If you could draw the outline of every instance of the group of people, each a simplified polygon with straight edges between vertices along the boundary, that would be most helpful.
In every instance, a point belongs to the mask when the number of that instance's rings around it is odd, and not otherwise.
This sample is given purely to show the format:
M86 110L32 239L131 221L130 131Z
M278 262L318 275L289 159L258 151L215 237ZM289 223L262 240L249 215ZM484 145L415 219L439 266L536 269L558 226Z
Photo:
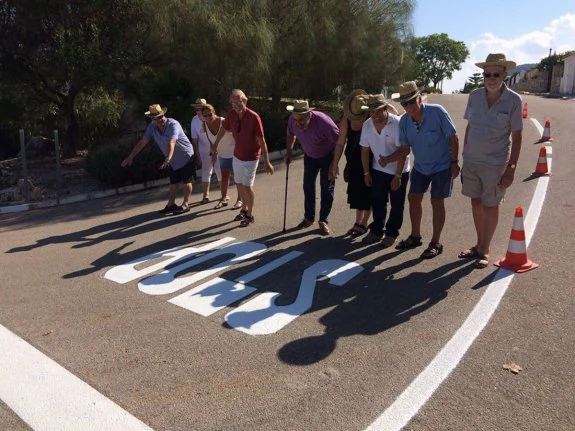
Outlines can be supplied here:
M356 212L355 222L346 235L353 237L363 236L361 243L408 249L423 246L421 229L423 197L431 185L432 232L430 241L420 257L428 260L442 253L441 235L446 219L444 200L452 195L453 181L461 174L462 194L470 198L476 237L475 244L458 254L460 258L475 259L475 268L485 268L489 262L490 245L498 222L498 209L508 187L512 184L521 147L522 125L521 97L505 85L506 72L515 67L515 63L507 60L504 54L488 54L487 61L475 64L483 70L484 86L470 93L464 117L467 121L460 168L458 135L450 115L442 105L424 103L420 89L414 81L404 82L391 98L405 109L402 117L382 94L369 94L360 88L352 91L345 100L343 117L338 125L327 115L314 109L306 100L297 100L286 108L290 112L286 134L286 164L292 162L295 142L299 141L304 153L304 216L297 229L308 228L315 223L316 181L320 175L320 205L318 224L320 234L328 236L331 232L328 222L334 199L335 182L339 175L339 161L344 154L347 161L342 175L347 183L347 202ZM202 166L203 201L209 201L209 179L214 168L220 181L222 194L216 209L229 203L228 186L232 169L238 191L236 206L241 211L235 218L243 228L254 223L254 181L259 159L263 154L266 171L273 174L260 116L246 106L247 98L242 90L233 90L230 96L231 109L224 118L218 117L213 107L201 98L194 104L197 114L191 122L191 143L176 120L165 117L166 108L153 104L145 114L152 120L143 137L121 165L130 165L135 155L153 138L166 156L163 167L170 170L169 202L161 212L179 214L188 211L195 169ZM402 225L406 195L408 199L411 233L397 243ZM178 184L183 184L184 198L181 205L174 204Z

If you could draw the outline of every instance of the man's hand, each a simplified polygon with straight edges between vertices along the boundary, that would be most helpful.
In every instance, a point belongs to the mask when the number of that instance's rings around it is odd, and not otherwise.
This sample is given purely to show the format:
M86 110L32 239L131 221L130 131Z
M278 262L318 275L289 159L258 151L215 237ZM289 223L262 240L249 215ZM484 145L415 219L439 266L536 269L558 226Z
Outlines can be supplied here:
M169 166L170 160L166 158L165 160L160 167L160 170L164 170L165 169Z
M451 173L452 179L456 179L460 172L460 168L458 164L456 163L452 163L451 166Z
M383 168L388 164L388 162L385 156L380 155L378 161L379 165Z
M364 182L367 187L371 187L372 185L372 178L370 174L364 174Z
M499 186L504 189L508 188L513 182L514 178L514 169L507 167L502 176L500 180Z
M330 181L334 181L338 178L339 172L338 164L335 164L333 161L329 169L329 179Z
M291 162L293 157L291 148L286 151L285 157L285 161L286 165L289 165Z
M273 175L274 171L274 167L273 166L268 159L267 161L266 159L265 165L265 169L268 174Z
M391 184L391 190L394 191L398 190L401 184L401 176L397 176L397 175L392 179Z
M133 158L129 156L127 158L122 161L121 165L122 167L131 166L133 162Z

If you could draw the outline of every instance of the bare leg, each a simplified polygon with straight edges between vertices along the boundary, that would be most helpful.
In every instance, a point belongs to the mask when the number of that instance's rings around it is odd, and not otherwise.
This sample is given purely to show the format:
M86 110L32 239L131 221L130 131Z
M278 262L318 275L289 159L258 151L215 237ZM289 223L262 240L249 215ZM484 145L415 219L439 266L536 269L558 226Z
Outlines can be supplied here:
M170 184L169 187L169 195L168 206L174 205L175 203L176 195L178 187L178 184Z
M252 215L255 198L255 194L253 188L254 187L246 186L242 186L244 189L244 195L242 199L244 203L244 205L247 209L247 215L251 216Z
M433 235L431 241L435 243L439 243L442 230L444 226L445 222L445 210L444 199L431 199L431 202L433 214Z
M423 194L421 193L409 193L408 196L409 205L409 209L411 224L411 235L415 237L421 237L422 206Z
M184 195L183 199L182 206L188 206L192 192L193 187L192 183L186 183L182 185Z
M477 249L479 249L482 242L483 231L484 221L484 215L482 202L482 198L472 198L471 201L473 219L477 237L475 247Z
M481 254L488 256L490 252L490 245L498 223L498 219L499 207L487 207L483 206L483 225L481 241L478 245L478 248Z
M230 171L228 170L222 170L221 175L220 190L221 188L221 199L225 199L227 197L228 187L229 187Z
M209 197L209 192L210 182L202 182L203 198Z

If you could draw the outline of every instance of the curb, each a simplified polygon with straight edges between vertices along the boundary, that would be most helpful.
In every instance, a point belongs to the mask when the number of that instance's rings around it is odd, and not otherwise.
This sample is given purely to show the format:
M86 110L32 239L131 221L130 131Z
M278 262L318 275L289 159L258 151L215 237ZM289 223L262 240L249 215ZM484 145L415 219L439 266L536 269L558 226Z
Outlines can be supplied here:
M145 190L169 184L169 178L162 179L110 189L101 190L64 197L60 199L51 199L35 203L29 203L6 206L0 206L0 215L5 214L23 212L36 209L48 208L61 205L97 199ZM279 160L283 158L285 154L285 150L280 150L269 153L271 161Z

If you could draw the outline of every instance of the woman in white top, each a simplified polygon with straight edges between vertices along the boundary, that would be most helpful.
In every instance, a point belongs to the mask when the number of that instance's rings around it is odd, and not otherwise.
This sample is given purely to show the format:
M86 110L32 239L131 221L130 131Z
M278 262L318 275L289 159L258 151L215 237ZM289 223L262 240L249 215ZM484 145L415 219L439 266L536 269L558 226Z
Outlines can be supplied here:
M219 143L217 154L218 156L214 166L218 165L222 175L218 177L220 182L221 194L221 198L215 208L218 209L228 205L229 201L228 191L230 178L233 168L233 155L235 146L235 142L231 132L226 132ZM203 124L202 129L199 135L200 149L205 145L209 148L215 141L218 134L223 126L224 118L217 115L213 106L209 104L202 106L202 112L201 112ZM237 200L232 209L238 209L243 205L238 196ZM210 153L208 163L212 164L212 158Z
M197 143L198 147L194 146L194 148L199 148L199 156L201 160L202 184L203 194L202 203L210 203L209 195L210 183L213 171L215 171L219 182L221 182L221 172L219 163L217 160L214 164L210 155L210 145L205 136L203 129L204 120L202 114L202 108L208 105L205 99L196 99L196 103L191 105L196 109L196 116L192 118L190 132L193 144Z

